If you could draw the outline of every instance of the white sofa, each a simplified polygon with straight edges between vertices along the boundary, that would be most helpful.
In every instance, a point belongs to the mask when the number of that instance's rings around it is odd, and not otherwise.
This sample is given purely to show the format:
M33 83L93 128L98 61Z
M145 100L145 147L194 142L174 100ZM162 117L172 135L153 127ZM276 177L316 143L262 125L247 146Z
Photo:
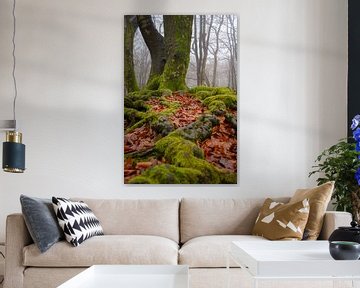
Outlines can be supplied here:
M231 241L238 240L269 241L261 237L250 235L256 218L264 199L201 199L185 198L180 201L176 199L141 200L105 199L80 199L88 204L100 221L105 235L91 238L78 247L73 247L65 241L58 242L46 252L42 254L33 243L25 224L22 214L12 214L8 216L6 228L6 256L4 288L48 288L55 287L92 265L97 264L184 264L190 266L190 288L225 288L227 277L226 268L226 255ZM351 217L349 213L341 212L326 212L321 238L325 240L336 227L350 224ZM231 262L231 288L239 285L242 280L242 271Z

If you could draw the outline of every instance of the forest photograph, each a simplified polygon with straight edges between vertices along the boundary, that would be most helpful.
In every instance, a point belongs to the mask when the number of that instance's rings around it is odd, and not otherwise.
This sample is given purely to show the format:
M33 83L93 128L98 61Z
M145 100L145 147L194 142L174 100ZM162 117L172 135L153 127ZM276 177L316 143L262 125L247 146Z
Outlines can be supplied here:
M237 184L237 103L238 97L237 68L238 64L237 19L235 15L125 15L124 20L124 184Z

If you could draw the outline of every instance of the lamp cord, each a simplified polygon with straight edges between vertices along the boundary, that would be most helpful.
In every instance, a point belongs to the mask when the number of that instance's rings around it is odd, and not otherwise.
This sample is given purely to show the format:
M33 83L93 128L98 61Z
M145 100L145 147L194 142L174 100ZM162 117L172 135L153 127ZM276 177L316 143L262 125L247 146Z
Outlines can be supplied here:
M15 92L13 102L13 119L15 122L15 131L16 129L16 107L17 93L18 95L17 88L17 84L15 75L16 63L16 58L15 54L16 46L15 42L16 28L16 17L15 12L16 4L16 0L13 0L12 17L13 15L13 29L12 40L13 48L12 52L13 62L12 76L14 85L14 90Z

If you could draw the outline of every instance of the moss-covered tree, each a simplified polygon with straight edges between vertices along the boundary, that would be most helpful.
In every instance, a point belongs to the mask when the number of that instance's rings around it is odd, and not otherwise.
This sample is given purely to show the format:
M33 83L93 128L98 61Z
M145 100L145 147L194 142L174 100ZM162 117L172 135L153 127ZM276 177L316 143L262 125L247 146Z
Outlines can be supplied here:
M135 75L134 67L133 54L133 48L134 36L136 31L138 27L138 23L136 17L137 16L126 15L124 19L124 23L125 27L124 31L124 74L125 94L135 91L139 90Z
M190 50L192 29L193 17L192 15L184 15L180 16L172 15L163 15L164 23L165 46L166 54L166 62L163 73L160 78L160 89L169 89L173 91L178 90L183 90L187 88L185 81L185 79L190 59Z
M163 72L166 61L164 38L158 31L155 26L152 20L151 15L137 15L137 19L140 30L147 47L148 47L151 57L151 68L149 78L147 82L147 89L158 89L159 83L159 78Z

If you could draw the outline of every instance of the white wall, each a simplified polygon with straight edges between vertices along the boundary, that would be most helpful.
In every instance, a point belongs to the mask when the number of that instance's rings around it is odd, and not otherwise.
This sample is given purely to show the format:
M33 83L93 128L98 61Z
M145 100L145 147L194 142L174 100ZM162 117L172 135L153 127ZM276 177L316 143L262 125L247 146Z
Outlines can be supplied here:
M0 172L0 241L4 240L6 214L20 210L19 197L21 193L41 197L60 196L82 196L98 198L139 197L258 197L291 195L296 188L314 185L314 181L306 178L315 157L325 147L346 135L347 10L346 0L197 0L121 0L65 0L61 1L39 0L17 0L17 76L19 91L17 114L27 151L27 171L22 176ZM136 186L123 185L123 94L123 14L192 13L236 13L239 17L240 36L239 135L239 185L173 185ZM11 76L11 0L3 0L0 4L0 119L11 119L11 104L13 92Z

